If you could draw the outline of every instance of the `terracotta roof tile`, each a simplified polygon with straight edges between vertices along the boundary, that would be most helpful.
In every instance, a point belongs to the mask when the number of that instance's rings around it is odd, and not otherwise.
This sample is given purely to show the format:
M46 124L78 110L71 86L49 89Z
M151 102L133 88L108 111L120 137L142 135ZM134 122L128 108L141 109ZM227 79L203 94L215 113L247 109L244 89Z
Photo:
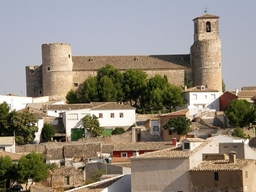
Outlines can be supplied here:
M5 151L0 151L0 156L4 157L8 156L14 161L18 161L22 155L20 155L18 154Z
M219 18L219 16L214 15L210 14L206 14L208 13L204 14L200 16L195 18L194 21L195 19L204 18Z
M119 104L115 102L107 102L95 103L93 102L91 103L93 106L92 110L109 110L124 109L134 109L135 111L135 108L130 106L131 105L127 105Z
M157 151L144 154L140 155L136 157L131 157L132 160L139 159L155 159L162 158L188 158L189 156L197 151L203 147L210 143L210 141L204 141L203 143L194 149L190 151L182 151L182 148L180 147L174 148L170 148Z
M249 159L238 159L237 158L236 163L229 163L229 160L219 160L209 161L205 161L201 163L197 166L191 169L190 171L229 171L240 170L249 165L250 163L255 162L255 160Z
M161 117L172 116L180 116L184 115L185 116L189 110L190 109L182 109L184 110L180 110L170 113L162 114Z
M92 104L88 103L84 104L58 104L48 105L44 105L44 110L48 109L49 110L69 110L69 109L71 110L86 109L92 108Z
M216 90L204 87L203 89L202 86L195 86L197 87L193 87L189 88L183 92L218 92L220 91Z
M82 70L86 71L89 70L95 70L95 71L102 67L103 67L107 64L110 64L116 68L120 69L121 70L125 70L130 68L147 70L148 69L152 70L153 69L159 70L170 69L186 69L187 67L191 68L190 65L190 55L188 54L186 55L148 55L144 56L140 55L122 56L74 56L72 57L73 63L73 71L77 71Z
M139 142L135 143L123 143L115 144L113 151L126 151L143 150L160 150L168 148L173 148L172 142Z

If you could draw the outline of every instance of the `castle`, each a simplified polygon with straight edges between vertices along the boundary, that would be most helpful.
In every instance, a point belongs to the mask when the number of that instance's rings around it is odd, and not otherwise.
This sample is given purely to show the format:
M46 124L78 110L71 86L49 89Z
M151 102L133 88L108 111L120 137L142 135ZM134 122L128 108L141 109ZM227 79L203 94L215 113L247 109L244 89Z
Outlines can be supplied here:
M221 54L221 41L219 37L219 16L207 14L197 17L193 20L194 24L194 42L190 49L190 54L172 55L155 55L113 56L72 56L70 45L65 43L51 43L42 45L42 65L38 66L26 66L26 80L27 96L32 97L45 96L49 96L51 100L65 99L67 93L72 89L76 90L89 76L95 76L99 68L104 67L107 63L122 71L130 68L141 69L147 73L150 78L156 74L166 75L170 83L177 85L184 85L185 75L192 80L194 86L204 85L212 89L222 91L222 77Z

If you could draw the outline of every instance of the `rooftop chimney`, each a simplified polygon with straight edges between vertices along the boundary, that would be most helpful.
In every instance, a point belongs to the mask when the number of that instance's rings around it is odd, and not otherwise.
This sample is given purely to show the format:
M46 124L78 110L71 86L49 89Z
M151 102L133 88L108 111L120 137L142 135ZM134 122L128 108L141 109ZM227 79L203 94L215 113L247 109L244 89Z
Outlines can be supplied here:
M236 163L236 152L234 151L230 151L229 154L229 163Z
M238 96L238 93L239 91L236 87L235 91L235 95Z

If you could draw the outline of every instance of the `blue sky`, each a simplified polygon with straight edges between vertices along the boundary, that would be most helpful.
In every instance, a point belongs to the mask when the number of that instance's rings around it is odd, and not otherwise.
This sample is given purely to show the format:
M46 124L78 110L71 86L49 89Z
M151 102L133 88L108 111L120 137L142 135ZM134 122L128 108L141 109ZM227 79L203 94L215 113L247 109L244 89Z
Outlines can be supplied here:
M41 65L42 61L41 54L41 47L42 43L60 42L69 43L72 49L72 54L76 56L81 55L139 55L162 54L186 54L190 52L190 47L193 43L193 18L204 14L205 7L209 8L207 13L220 16L220 36L222 43L222 55L223 77L227 90L232 90L246 86L256 86L256 58L256 1L252 0L243 1L239 0L226 1L220 0L124 0L48 0L41 1L27 0L21 1L7 0L0 0L0 54L0 94L10 93L26 96L25 66L32 65Z

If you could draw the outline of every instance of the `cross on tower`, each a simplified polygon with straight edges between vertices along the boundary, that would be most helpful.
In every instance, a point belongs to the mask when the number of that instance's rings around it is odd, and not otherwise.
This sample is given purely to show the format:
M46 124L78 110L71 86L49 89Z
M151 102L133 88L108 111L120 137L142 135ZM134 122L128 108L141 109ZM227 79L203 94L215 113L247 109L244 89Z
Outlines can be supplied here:
M208 7L206 5L204 12L207 13L208 11Z

